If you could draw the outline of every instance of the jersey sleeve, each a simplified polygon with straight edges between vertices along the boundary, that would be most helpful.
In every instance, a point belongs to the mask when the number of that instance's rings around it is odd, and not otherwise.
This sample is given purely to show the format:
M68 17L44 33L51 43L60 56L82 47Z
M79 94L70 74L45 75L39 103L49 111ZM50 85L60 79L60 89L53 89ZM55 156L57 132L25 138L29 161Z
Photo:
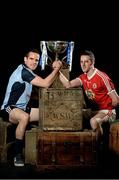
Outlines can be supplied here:
M109 88L108 93L108 94L115 90L115 87L111 79L109 79L110 90Z
M79 79L79 80L81 84L82 87L83 84L84 74L81 74L80 76L75 79Z
M27 69L23 68L22 73L22 77L23 81L25 81L29 83L34 79L36 75L32 72Z

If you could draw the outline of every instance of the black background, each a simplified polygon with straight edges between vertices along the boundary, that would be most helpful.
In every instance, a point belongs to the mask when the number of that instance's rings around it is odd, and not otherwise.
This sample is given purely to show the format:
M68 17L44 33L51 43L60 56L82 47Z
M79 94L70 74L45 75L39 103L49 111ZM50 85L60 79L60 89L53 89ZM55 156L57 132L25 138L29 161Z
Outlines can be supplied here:
M45 1L41 2L36 1L24 3L20 1L15 2L12 5L11 2L7 2L6 4L1 6L1 14L0 23L1 21L0 30L1 28L0 39L1 48L0 55L0 103L2 102L8 80L9 77L12 72L19 64L23 62L23 57L25 52L30 48L36 48L40 49L40 40L70 40L75 42L75 46L73 60L73 67L72 71L70 75L71 79L75 77L81 73L79 62L79 56L80 50L84 49L88 49L93 51L95 55L96 59L96 67L106 72L112 79L118 92L119 85L118 74L118 44L119 38L118 17L119 17L118 13L117 4L109 2L104 4L103 1L97 1L95 2L91 1L75 2L75 0L70 2L61 0L56 2L50 1Z
M20 0L14 1L2 2L2 6L0 3L0 106L3 99L9 76L18 65L23 62L23 58L24 54L28 49L32 48L40 48L40 40L70 40L75 42L74 56L73 63L73 68L71 74L71 78L75 77L81 73L79 62L79 56L80 50L84 49L88 49L93 51L95 55L96 59L96 67L106 72L112 79L114 83L118 93L119 93L119 81L118 74L119 70L118 66L119 52L118 48L119 36L119 29L118 25L119 19L119 15L118 6L115 0L109 2L98 0L94 1L90 0L82 0L84 1L73 0L69 2L69 0L62 0L56 1L52 0L46 1L47 0L39 1L25 1L23 2ZM115 163L119 161L117 157L112 160L109 159L110 164L106 158L106 169L102 169L97 172L94 168L93 171L88 170L88 171L70 172L63 176L61 173L57 176L57 174L51 175L51 177L69 177L84 177L88 178L92 177L101 178L107 178L118 177L118 167ZM21 172L20 168L16 170L3 166L1 172L3 175L3 177L18 177L35 178L35 176L31 169L29 172L29 167ZM45 173L45 176L43 173L43 178L50 175ZM40 174L37 174L38 179ZM8 173L5 171L8 170Z

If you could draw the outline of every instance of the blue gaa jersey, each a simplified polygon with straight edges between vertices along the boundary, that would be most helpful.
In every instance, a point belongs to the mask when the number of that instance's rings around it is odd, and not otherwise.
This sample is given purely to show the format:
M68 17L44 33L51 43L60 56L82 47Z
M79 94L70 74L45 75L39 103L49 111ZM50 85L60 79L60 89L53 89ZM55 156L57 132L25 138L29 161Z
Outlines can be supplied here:
M26 107L30 99L31 94L32 90L32 84L29 83L34 79L36 75L34 74L32 70L28 69L25 65L22 64L17 67L17 68L12 74L10 77L6 91L5 98L1 107L1 109L5 109L9 106L11 106L11 105L19 108L23 110L26 110Z

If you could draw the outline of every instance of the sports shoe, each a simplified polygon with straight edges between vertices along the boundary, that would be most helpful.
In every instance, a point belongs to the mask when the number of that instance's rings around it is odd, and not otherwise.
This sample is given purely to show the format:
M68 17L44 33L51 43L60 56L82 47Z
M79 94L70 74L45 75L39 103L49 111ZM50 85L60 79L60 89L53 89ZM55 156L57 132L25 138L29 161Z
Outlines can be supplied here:
M20 154L16 155L16 157L14 157L14 166L21 167L25 166L24 165L24 162L22 158L22 156L23 155Z

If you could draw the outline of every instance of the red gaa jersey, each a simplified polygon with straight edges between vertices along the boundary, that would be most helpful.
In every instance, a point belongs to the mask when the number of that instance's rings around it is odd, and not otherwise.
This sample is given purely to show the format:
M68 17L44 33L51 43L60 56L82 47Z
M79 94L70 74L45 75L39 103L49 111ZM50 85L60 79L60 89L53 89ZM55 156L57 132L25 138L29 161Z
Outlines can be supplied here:
M91 77L88 77L86 73L83 74L79 76L79 80L80 79L83 86L86 94L88 98L89 99L97 104L99 109L101 110L102 109L106 109L111 110L112 108L112 101L109 95L109 93L113 91L114 89L114 85L111 80L106 73L102 72L95 68L95 70Z

